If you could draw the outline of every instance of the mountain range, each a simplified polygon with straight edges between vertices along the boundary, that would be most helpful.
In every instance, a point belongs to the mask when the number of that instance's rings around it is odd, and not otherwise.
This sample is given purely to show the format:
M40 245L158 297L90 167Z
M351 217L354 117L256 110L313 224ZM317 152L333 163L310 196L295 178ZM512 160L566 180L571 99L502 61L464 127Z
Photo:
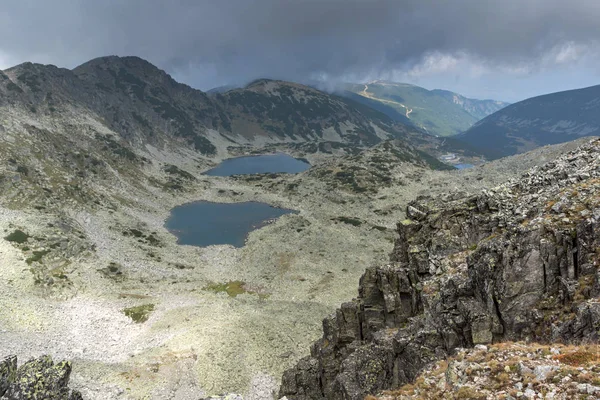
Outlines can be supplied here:
M160 147L170 140L189 145L202 154L212 156L225 147L261 143L303 142L308 141L343 143L353 146L370 146L383 140L400 138L430 149L436 149L443 143L408 124L404 124L379 111L348 98L329 94L310 87L294 83L264 79L255 81L243 88L208 94L177 82L165 72L140 58L111 56L92 60L71 70L48 65L25 63L0 72L0 105L17 106L29 115L28 120L59 118L70 112L86 115L118 134L119 138L134 146L149 144Z
M175 81L170 75L138 57L96 58L72 70L28 62L0 72L0 297L0 350L23 359L51 352L55 359L73 360L73 380L68 382L72 364L41 357L18 366L15 356L0 360L0 397L32 392L38 398L200 398L229 391L247 394L246 398L270 398L277 392L291 400L361 398L412 382L458 395L456 365L447 362L443 380L421 381L417 375L431 363L449 358L459 349L479 345L478 350L506 341L580 342L597 341L600 328L599 222L600 142L577 141L549 147L461 171L437 161L445 153L476 157L475 142L427 134L414 119L417 112L354 92L328 93L298 83L261 79L241 88L225 88L205 93ZM260 202L296 211L251 231L243 248L182 246L164 224L174 206L201 201L224 203ZM222 177L206 176L205 171L227 157L284 151L311 163L311 169L298 174L273 173ZM450 92L433 91L420 99L450 112L450 105L471 116L492 111L490 104L472 102ZM558 100L556 107L594 112L594 94L575 95ZM521 379L533 379L518 363L508 369L523 372ZM496 363L499 372L507 372L505 363ZM352 283L360 280L358 296Z
M487 158L493 159L524 152L543 145L560 143L586 136L598 135L600 131L600 85L586 88L553 93L527 99L509 106L481 120L456 138L482 150Z

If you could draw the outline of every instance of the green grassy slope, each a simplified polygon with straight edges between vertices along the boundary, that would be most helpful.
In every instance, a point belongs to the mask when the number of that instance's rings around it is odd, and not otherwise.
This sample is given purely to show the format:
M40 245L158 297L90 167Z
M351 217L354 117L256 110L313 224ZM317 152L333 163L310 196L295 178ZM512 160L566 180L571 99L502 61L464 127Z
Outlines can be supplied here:
M424 129L432 135L449 136L458 134L467 130L483 117L507 105L501 102L486 100L478 100L468 99L461 95L446 91L438 90L429 90L410 84L377 81L367 84L347 84L345 89L369 99L373 101L377 101L403 115L416 125Z

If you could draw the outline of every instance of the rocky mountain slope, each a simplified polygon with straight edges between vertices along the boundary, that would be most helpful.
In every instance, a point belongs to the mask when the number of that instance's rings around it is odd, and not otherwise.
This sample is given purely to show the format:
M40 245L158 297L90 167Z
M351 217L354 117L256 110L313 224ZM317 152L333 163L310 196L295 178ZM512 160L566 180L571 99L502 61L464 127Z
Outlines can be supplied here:
M252 83L245 88L210 95L175 81L166 73L140 58L111 56L92 60L72 70L52 66L27 63L8 69L0 74L0 106L22 108L30 121L46 118L60 121L63 114L76 110L77 114L86 115L96 123L117 133L119 137L132 146L143 148L148 144L161 148L174 142L189 145L202 154L215 156L218 148L234 145L313 141L328 141L363 146L373 145L383 139L402 137L410 129L383 114L347 99L339 98L306 86L280 81L260 80Z
M360 281L358 298L341 306L335 313L323 321L323 337L311 346L311 354L283 375L280 395L293 399L361 399L366 395L397 388L413 381L425 366L462 348L514 340L569 343L598 342L600 326L600 231L600 140L596 139L555 161L531 170L522 176L498 187L470 196L454 194L439 198L421 197L409 204L406 211L408 218L397 225L398 237L389 264L367 269Z
M538 146L569 141L579 137L597 135L600 129L600 85L586 88L559 92L531 98L511 105L481 120L457 138L483 150L486 156L491 159L528 151Z
M368 396L368 400L379 400L456 399L490 400L511 399L554 399L558 400L579 399L597 399L600 395L600 355L597 345L549 345L520 342L507 342L488 346L479 344L473 348L459 350L456 355L427 367L417 378L414 383L405 385L395 390L385 391L378 397Z
M506 102L486 99L487 100L472 99L451 91L438 89L435 89L430 92L436 95L443 97L455 104L458 105L478 120L480 120L506 107L511 104Z
M353 98L358 101L356 95L362 96L362 101L374 107L373 103L379 103L378 109L391 117L403 122L407 119L415 125L434 135L445 136L455 135L466 130L481 119L507 106L508 103L492 100L482 100L470 99L456 93L444 90L428 90L421 87L409 84L384 81L374 81L367 84L347 84L345 89L354 94ZM400 114L402 118L398 119L396 114Z

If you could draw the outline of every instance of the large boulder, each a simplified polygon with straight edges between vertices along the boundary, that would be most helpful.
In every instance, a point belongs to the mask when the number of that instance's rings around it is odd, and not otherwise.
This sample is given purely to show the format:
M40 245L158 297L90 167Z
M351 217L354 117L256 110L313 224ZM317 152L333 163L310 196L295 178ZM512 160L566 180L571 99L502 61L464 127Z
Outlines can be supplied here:
M14 355L0 361L0 400L40 400L44 399L59 400L81 400L82 396L79 392L70 390L68 385L72 367L70 362L64 361L55 364L49 355L27 361L21 367L17 368L17 359Z

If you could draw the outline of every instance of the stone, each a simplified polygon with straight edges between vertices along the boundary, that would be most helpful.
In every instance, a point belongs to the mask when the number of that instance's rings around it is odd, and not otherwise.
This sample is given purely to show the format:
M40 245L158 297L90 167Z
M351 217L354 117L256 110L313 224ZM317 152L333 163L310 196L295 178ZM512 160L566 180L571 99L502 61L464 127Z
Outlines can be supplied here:
M15 381L16 377L17 365L17 358L14 356L10 356L1 361L0 362L0 397L2 397L9 387L11 383Z
M70 391L68 385L71 372L71 363L65 361L54 364L50 356L43 356L37 359L31 359L17 369L17 358L13 356L0 362L0 397L12 400L46 399L65 400L82 400L81 394L76 391Z
M550 373L557 370L558 368L557 366L549 365L543 365L541 366L536 366L533 371L534 375L535 375L537 380L541 381L545 381Z

